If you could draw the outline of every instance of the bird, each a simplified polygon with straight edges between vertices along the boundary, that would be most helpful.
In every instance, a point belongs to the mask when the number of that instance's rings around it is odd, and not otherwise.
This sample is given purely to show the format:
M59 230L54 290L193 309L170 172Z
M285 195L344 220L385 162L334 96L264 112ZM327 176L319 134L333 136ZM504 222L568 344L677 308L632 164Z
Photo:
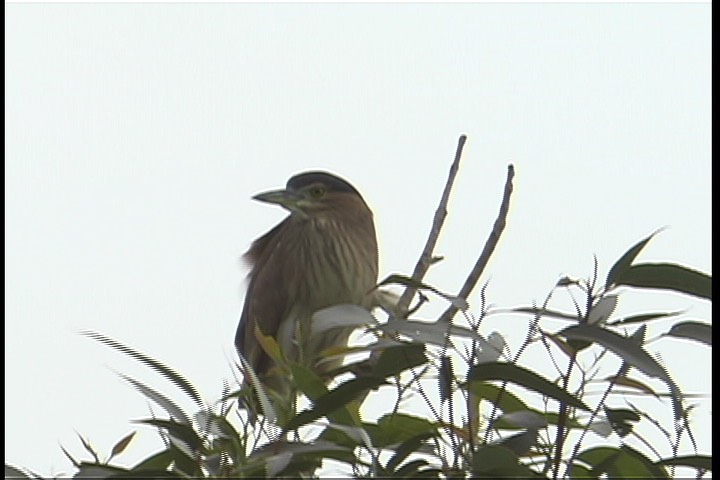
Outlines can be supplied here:
M279 224L255 240L243 257L250 268L245 299L235 338L236 349L249 365L266 388L270 386L280 397L289 395L288 379L276 363L261 347L255 333L256 327L263 335L274 337L287 361L298 362L310 368L321 377L341 365L343 359L319 363L319 354L327 348L346 346L353 328L343 327L316 334L311 333L312 316L318 310L340 304L353 304L371 310L375 303L374 291L378 274L378 246L372 212L358 190L345 179L325 171L308 171L293 175L282 189L264 192L251 197L258 201L281 206L290 212ZM250 383L246 374L244 384Z

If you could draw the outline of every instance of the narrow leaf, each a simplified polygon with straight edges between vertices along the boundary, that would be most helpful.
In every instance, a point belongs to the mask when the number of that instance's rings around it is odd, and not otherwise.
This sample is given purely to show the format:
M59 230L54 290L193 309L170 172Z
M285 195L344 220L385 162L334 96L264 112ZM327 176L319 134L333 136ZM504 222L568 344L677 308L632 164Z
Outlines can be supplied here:
M694 340L705 344L712 347L712 325L705 323L694 321L685 321L673 325L669 331L664 335Z
M110 458L112 458L118 455L124 451L127 447L133 438L136 432L134 431L127 435L115 444L112 449L111 453Z
M385 379L380 377L360 377L348 381L331 390L326 394L318 398L314 405L292 417L284 427L285 432L291 431L338 410L357 398L363 392L376 388L381 384L385 383Z
M687 294L712 301L712 277L706 274L681 265L666 263L645 263L632 266L623 271L617 280L617 284L641 288L665 289Z
M242 354L238 354L243 368L243 372L250 381L250 383L257 398L260 403L263 413L268 420L273 423L277 420L277 415L262 384L258 378L252 367Z
M663 367L656 362L645 350L630 339L598 326L592 325L577 325L566 328L558 333L569 339L584 340L597 343L602 345L620 357L629 364L637 368L649 376L669 381L669 377Z
M173 401L154 389L122 373L117 373L121 378L129 383L146 397L157 404L167 412L172 418L181 423L190 424L190 420L181 408Z
M322 334L327 331L336 328L357 327L376 324L377 321L369 311L357 305L349 304L341 304L319 310L313 314L312 323L312 330L313 334Z
M636 315L615 320L606 324L610 326L625 325L635 323L644 323L648 322L652 320L666 318L678 315L684 313L684 311L677 311L673 312L660 312Z
M444 354L440 359L440 366L438 374L439 376L438 383L441 403L443 403L451 397L452 391L452 387L454 378L451 358Z
M518 313L527 314L539 317L548 317L563 320L577 322L580 320L577 314L571 314L554 310L535 307L529 306L531 307L517 307L509 309L503 309L493 310L491 314L504 313Z
M708 471L712 471L712 456L706 455L689 455L687 456L674 457L660 460L656 462L658 465L677 466L683 466Z
M198 406L202 406L200 396L191 383L182 376L169 367L154 359L110 338L96 332L88 331L82 331L81 334L106 345L121 352L150 367L162 375L184 391Z
M611 268L608 273L605 286L605 290L608 290L618 283L618 280L631 265L634 260L645 246L655 235L659 233L662 229L658 229L650 235L633 246L620 257Z
M517 365L501 362L495 362L493 363L485 363L473 366L468 373L468 381L502 380L517 384L569 405L588 411L591 409L583 402L558 386L533 372Z

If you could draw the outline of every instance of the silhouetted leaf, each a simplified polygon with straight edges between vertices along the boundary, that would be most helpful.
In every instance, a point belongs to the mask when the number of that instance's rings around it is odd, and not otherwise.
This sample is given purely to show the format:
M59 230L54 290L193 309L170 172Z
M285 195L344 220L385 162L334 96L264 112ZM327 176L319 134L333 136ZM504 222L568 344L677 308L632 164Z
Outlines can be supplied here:
M535 307L516 307L509 309L503 309L493 310L490 314L505 313L521 313L541 317L548 317L563 320L578 322L580 319L577 314L571 314L554 310Z
M632 266L625 270L617 279L617 284L641 288L665 289L687 294L712 301L712 277L706 274L680 265L665 263L645 263Z
M640 420L640 416L632 410L626 409L613 409L606 406L604 408L605 414L612 428L620 437L624 437L630 433L634 427L633 423Z
M122 373L117 373L120 377L129 383L146 397L154 402L164 409L172 418L181 423L189 425L190 421L182 409L173 401L154 389Z
M694 340L705 344L712 347L712 325L705 323L694 321L685 321L673 325L669 331L664 335Z
M602 379L606 381L611 381L618 385L624 386L642 391L651 395L657 398L660 398L659 394L646 384L635 379L624 376L612 376Z
M454 378L451 357L444 355L439 359L441 360L438 375L439 375L438 382L440 398L441 402L444 402L451 398L452 388L454 382Z
M76 433L86 451L92 455L94 460L96 463L100 463L99 458L97 454L91 445L77 432Z
M96 332L88 331L82 331L81 334L113 348L133 358L150 367L158 372L184 391L198 406L203 406L199 395L191 383L187 381L184 377L162 363L123 344Z
M178 439L185 443L187 447L194 451L200 450L202 446L202 441L192 427L186 424L179 423L171 420L157 419L143 419L141 420L136 420L133 422L151 425L161 428L167 431L169 435Z
M594 325L576 325L564 329L557 333L571 339L584 340L600 344L617 355L633 367L637 368L649 376L659 378L668 381L670 380L664 369L641 347L634 341L626 337L621 336L607 329Z
M611 268L608 273L605 286L605 290L609 290L609 289L621 282L617 281L631 265L634 260L640 252L651 239L663 229L658 229L650 235L633 246L620 257Z
M130 442L133 438L136 432L134 431L124 437L113 446L111 453L110 458L112 458L122 453L126 449Z
M659 312L655 313L641 314L623 318L607 323L608 327L609 326L625 325L635 323L644 323L648 322L652 320L666 318L684 313L683 311L677 311L675 312Z

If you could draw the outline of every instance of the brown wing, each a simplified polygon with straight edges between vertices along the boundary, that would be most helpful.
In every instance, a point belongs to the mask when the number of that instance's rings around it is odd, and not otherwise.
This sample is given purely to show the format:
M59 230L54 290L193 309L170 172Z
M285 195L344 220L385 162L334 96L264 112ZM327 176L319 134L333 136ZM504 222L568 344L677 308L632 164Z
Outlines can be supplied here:
M255 338L255 326L258 325L263 334L276 337L280 323L287 314L287 303L279 274L283 270L274 264L275 252L279 245L277 241L278 235L282 236L282 231L287 225L287 219L253 242L252 246L243 257L251 266L251 270L248 276L249 282L243 309L235 337L235 345L237 349L249 362L256 374L263 375L273 366L271 360L264 352Z

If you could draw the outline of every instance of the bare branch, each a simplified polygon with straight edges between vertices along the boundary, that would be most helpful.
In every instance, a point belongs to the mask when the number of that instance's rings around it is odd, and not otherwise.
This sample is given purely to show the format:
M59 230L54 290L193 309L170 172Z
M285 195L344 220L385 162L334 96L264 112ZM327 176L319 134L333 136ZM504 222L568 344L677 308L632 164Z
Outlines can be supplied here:
M477 283L485 268L499 240L500 236L506 225L506 220L509 209L510 198L513 190L514 167L511 163L508 168L504 194L499 213L485 246L457 296L461 298L467 299ZM438 321L451 322L458 310L457 307L451 304L441 316Z
M451 166L446 184L439 204L434 216L432 228L423 251L415 267L412 278L417 281L422 281L429 268L433 262L433 252L436 244L447 213L447 206L451 190L458 170L461 157L465 142L467 137L463 134L459 138L454 160ZM403 293L397 305L396 310L401 318L405 317L411 300L417 291L417 288L408 286Z

